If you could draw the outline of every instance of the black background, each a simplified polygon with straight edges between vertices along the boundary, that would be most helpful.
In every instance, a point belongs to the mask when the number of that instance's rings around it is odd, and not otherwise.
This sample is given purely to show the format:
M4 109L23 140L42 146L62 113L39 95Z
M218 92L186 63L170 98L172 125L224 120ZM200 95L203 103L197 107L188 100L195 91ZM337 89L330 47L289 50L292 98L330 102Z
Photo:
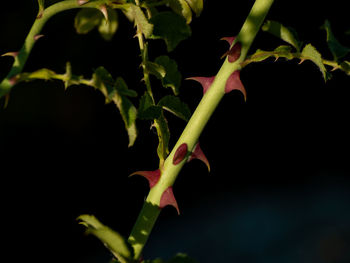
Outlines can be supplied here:
M17 261L32 259L38 262L107 262L109 254L97 240L83 235L83 227L77 225L75 218L84 213L94 214L103 222L128 236L148 191L147 181L138 177L128 178L129 173L139 170L157 169L156 145L157 139L148 122L138 122L139 136L134 146L129 148L122 120L113 104L105 105L103 96L92 88L74 86L64 91L63 83L36 81L18 85L12 90L8 108L0 110L1 192L3 239L6 243L4 258L9 253ZM182 220L188 216L197 216L200 222L207 211L229 209L212 200L232 199L239 205L247 198L254 204L266 196L278 201L287 191L295 207L302 207L307 198L314 195L313 189L321 196L324 191L342 192L343 205L330 212L343 217L349 201L349 131L348 118L350 110L350 78L341 72L335 72L333 78L325 84L319 69L309 61L299 65L297 61L286 62L282 60L275 62L271 59L264 63L247 66L240 75L249 96L245 104L240 93L236 91L226 95L201 136L201 145L211 164L210 176L201 162L194 161L186 165L175 184L174 191L180 207ZM144 90L140 68L138 45L133 26L120 14L119 30L111 42L106 42L94 31L87 35L76 35L73 25L75 10L58 14L48 22L43 30L44 35L35 46L25 67L26 72L45 67L63 73L67 61L71 62L74 73L90 77L93 70L102 64L114 77L122 76L131 88L142 94ZM192 20L192 36L168 55L176 60L183 77L215 75L222 62L220 58L228 46L219 38L237 34L254 1L216 1L207 0L202 15ZM330 20L334 32L341 43L350 47L350 37L344 33L350 29L347 9L343 1L277 1L267 17L294 28L305 43L311 42L326 57L331 57L325 41L325 31L320 29L326 18ZM36 1L9 1L9 6L0 8L0 53L19 50L37 13ZM194 110L200 99L202 91L199 85L190 81L183 81L180 91L182 99ZM251 49L272 49L283 42L260 31ZM175 143L185 123L167 114L172 133L171 146ZM160 41L150 41L150 58L166 54L165 44ZM175 210L167 207L158 219L160 225L176 218ZM11 58L3 57L0 61L0 78L5 77L11 65ZM210 254L230 255L229 262L240 258L227 252L223 253L212 244ZM151 240L144 253L152 257L162 255L162 251L153 252ZM155 89L162 94L168 94L152 79ZM349 224L342 227L347 230L345 246L349 246ZM208 257L193 255L203 262L211 262ZM159 237L164 242L171 237ZM305 239L301 234L296 242ZM199 225L195 218L190 222ZM179 237L190 238L181 233ZM202 240L205 244L215 242ZM220 232L214 238L222 237Z

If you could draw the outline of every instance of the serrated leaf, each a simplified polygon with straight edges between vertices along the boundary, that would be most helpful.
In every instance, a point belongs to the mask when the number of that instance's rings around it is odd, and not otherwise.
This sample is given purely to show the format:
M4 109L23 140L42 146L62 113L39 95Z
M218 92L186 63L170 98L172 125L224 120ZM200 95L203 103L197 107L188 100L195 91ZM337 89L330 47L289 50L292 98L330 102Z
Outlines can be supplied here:
M321 72L323 76L324 80L327 80L327 72L322 60L321 54L317 51L315 47L314 48L311 44L307 44L303 49L301 53L301 57L302 61L305 60L310 60L315 64L317 65Z
M186 0L186 1L189 5L193 11L196 15L198 17L201 13L203 9L203 0Z
M136 139L137 135L136 123L137 111L135 107L125 94L131 95L135 95L132 91L127 88L126 84L122 78L118 78L116 82L114 82L113 78L107 70L102 67L97 68L93 75L93 79L94 87L99 90L104 94L107 103L113 101L116 105L121 115L128 133L129 139L129 147L133 145Z
M182 77L180 72L178 71L178 67L176 61L172 59L171 59L167 56L160 56L155 59L155 63L162 66L164 68L166 73L164 77L160 78L162 82L163 87L169 88L170 87L175 95L178 95Z
M76 30L78 34L86 34L92 30L96 27L100 25L101 21L104 21L104 18L102 14L98 9L92 8L84 8L79 11L75 17L75 20L74 25Z
M326 30L327 36L327 43L330 50L333 56L335 61L340 61L338 60L346 56L350 52L350 48L346 47L339 43L339 42L335 37L331 29L330 22L327 20L326 20L322 28Z
M191 22L192 18L192 12L190 7L186 0L169 0L169 5L175 13L176 13L182 16L186 19L186 23L188 24Z
M153 62L147 61L145 65L146 66L146 70L151 74L155 76L160 79L164 78L166 74L165 68L163 66Z
M104 19L100 21L100 23L98 27L98 30L101 35L106 41L110 41L113 37L118 28L118 16L116 10L109 8L107 8L108 16L108 20Z
M92 234L100 240L112 253L120 262L126 263L131 261L133 256L132 250L127 242L121 235L110 228L102 224L95 216L89 215L80 215L77 220L79 220L80 224L84 225L87 229L87 233Z
M350 62L348 61L344 61L340 64L340 68L348 75L350 75Z
M130 5L131 11L131 15L134 19L135 23L141 31L145 38L149 38L152 34L153 30L153 24L149 22L145 15L140 7L132 4Z
M138 118L144 120L151 120L158 119L161 115L161 107L153 104L152 98L150 96L146 91L145 93L140 99L140 101L138 111Z
M290 44L294 47L295 47L298 52L300 51L300 43L296 34L295 30L288 28L284 26L281 23L274 21L269 20L265 22L266 23L262 26L262 30L268 32L277 37Z
M164 109L172 113L176 116L186 121L188 121L189 120L191 116L191 112L187 104L183 102L177 97L170 95L164 97L158 102L158 106L160 106Z
M292 52L292 48L289 46L281 45L274 50L272 51L267 51L258 49L255 53L250 56L242 63L244 67L247 64L255 62L260 62L265 60L270 57L275 57L276 59L283 58L281 57L288 59L286 60L290 60L294 58L294 56Z
M191 29L187 24L185 19L181 16L175 13L166 11L167 12L159 12L149 20L154 26L153 31L152 38L159 39L163 39L166 44L168 52L173 51L179 43L187 38L191 35Z

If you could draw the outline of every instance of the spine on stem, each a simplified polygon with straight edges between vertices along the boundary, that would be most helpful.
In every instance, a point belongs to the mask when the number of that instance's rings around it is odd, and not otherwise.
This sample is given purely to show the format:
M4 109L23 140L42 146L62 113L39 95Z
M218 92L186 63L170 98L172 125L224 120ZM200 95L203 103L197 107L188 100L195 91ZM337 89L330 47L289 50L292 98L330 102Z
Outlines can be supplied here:
M225 60L216 76L208 78L198 77L191 78L202 83L204 95L180 137L172 150L156 174L157 178L152 177L152 183L150 191L128 240L134 251L134 260L139 259L144 246L162 208L167 205L171 205L175 207L179 214L179 209L173 193L173 185L179 173L186 161L196 156L202 156L202 160L206 159L203 155L197 148L199 136L225 93L235 89L240 90L246 99L246 93L242 83L239 77L239 72L241 68L241 64L246 57L249 49L267 14L274 0L256 0L237 37L224 38L230 43L230 49L225 55Z

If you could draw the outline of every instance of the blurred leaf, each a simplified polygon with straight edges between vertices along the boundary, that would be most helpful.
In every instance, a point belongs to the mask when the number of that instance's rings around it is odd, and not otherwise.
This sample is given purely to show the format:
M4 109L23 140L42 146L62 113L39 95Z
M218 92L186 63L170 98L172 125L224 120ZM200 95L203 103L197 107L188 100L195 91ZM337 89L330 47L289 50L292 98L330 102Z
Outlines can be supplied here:
M281 23L274 21L269 20L265 22L266 23L262 26L262 30L268 32L277 37L290 44L294 47L295 47L298 52L300 51L300 41L299 41L297 36L295 30L288 28L284 26Z
M162 110L160 106L154 105L152 99L148 93L149 92L145 92L145 94L141 97L138 110L138 118L144 120L151 120L158 119L161 115L161 110Z
M175 13L176 13L182 16L186 19L186 23L188 24L191 22L192 18L192 12L190 7L186 0L169 0L169 5Z
M157 129L158 139L159 143L157 148L157 152L160 162L163 163L169 153L169 149L168 148L170 137L170 133L167 121L163 114L163 112L162 111L160 116L157 120L156 118L155 124Z
M97 9L93 8L82 8L77 14L75 18L75 23L74 21L75 28L78 34L86 34L92 30L99 25L100 25L101 21L105 21L103 16L101 12Z
M348 61L344 61L340 64L340 68L348 75L350 75L350 62Z
M203 9L203 0L186 0L186 1L189 5L196 15L198 17L201 13Z
M166 11L167 12L159 12L149 20L154 25L152 38L157 39L163 39L166 43L168 52L172 51L181 41L187 38L191 35L191 31L190 27L186 24L186 20L181 16L175 13Z
M21 73L18 77L18 81L28 81L36 79L48 80L53 79L56 75L56 73L54 71L44 68L30 73L24 72L26 73Z
M116 10L109 8L107 8L108 16L108 20L104 19L101 20L99 26L98 25L98 30L101 35L106 41L110 41L113 37L118 28L118 16Z
M322 61L322 59L321 54L317 51L315 47L314 48L311 44L307 44L303 49L301 53L301 57L302 61L305 60L310 60L315 64L317 65L321 72L325 81L328 79L326 69Z
M99 90L104 94L107 103L113 101L116 105L121 115L128 133L129 139L129 147L133 145L136 139L137 135L136 123L137 111L135 107L132 103L127 97L131 94L134 97L135 93L127 88L125 81L119 77L115 83L113 79L109 72L103 67L98 67L95 71L93 75L93 79L94 87Z
M149 73L155 76L160 79L164 78L166 74L166 72L163 66L153 62L147 61L146 64L146 68Z
M185 254L181 253L178 253L178 254L167 262L168 263L197 263L199 262L191 258Z
M153 27L152 23L149 22L145 15L140 7L132 4L130 5L131 11L131 15L134 19L135 23L141 31L145 38L149 38L152 35Z
M104 225L99 221L97 220L95 216L89 215L82 215L78 217L80 224L84 225L87 229L87 233L92 234L98 238L112 253L120 262L126 263L131 261L133 256L132 251L125 239L121 235L110 228Z
M170 95L164 97L158 102L158 106L160 106L166 110L172 113L178 117L186 121L188 121L189 120L191 116L191 112L188 106L188 105L183 102L177 97Z
M338 60L346 56L350 52L350 48L341 45L335 37L331 29L330 22L327 20L326 20L322 28L326 30L327 36L327 43L330 50L333 56L335 61L340 61Z
M166 73L164 77L160 78L162 82L163 87L167 87L166 88L170 87L175 95L178 95L182 77L180 72L178 70L177 64L175 60L171 59L167 56L160 56L155 59L155 63L163 67L164 68Z

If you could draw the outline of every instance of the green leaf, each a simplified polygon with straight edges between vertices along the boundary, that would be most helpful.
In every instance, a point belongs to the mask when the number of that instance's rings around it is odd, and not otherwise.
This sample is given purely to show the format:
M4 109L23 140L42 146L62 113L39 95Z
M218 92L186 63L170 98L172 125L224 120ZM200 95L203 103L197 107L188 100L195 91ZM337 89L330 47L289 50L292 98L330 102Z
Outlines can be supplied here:
M98 30L101 35L106 41L110 41L113 37L118 28L118 16L116 10L109 8L107 8L108 16L108 20L104 19L101 20L99 26L98 25Z
M149 20L154 25L152 38L157 39L163 39L166 43L168 52L172 51L181 41L187 38L191 35L191 31L190 27L186 24L186 20L181 16L173 12L159 12Z
M186 23L188 24L191 22L192 18L192 12L190 7L186 0L169 0L169 5L175 13L176 13L182 16L186 19Z
M317 65L321 72L325 81L328 79L326 69L322 61L322 59L321 54L317 51L315 47L314 48L311 44L307 44L303 49L301 53L301 60L310 60L315 64Z
M186 0L186 1L189 5L196 15L198 17L201 13L203 9L203 0Z
M158 106L160 106L164 109L172 113L176 116L186 121L188 121L189 120L191 116L191 112L187 104L183 102L177 97L170 95L164 97L158 102Z
M158 139L159 143L157 149L157 153L161 163L163 163L169 153L168 145L169 145L170 136L170 132L169 130L167 121L162 112L159 118L155 120L155 125L157 129Z
M341 45L335 37L331 29L330 22L327 20L326 20L322 28L326 30L327 36L327 43L330 50L333 56L335 61L340 61L338 60L346 56L350 52L350 48Z
M155 76L160 79L164 78L166 75L166 71L163 66L153 62L147 61L145 67L146 65L146 70L151 74Z
M44 68L30 73L24 72L26 73L21 73L18 77L18 81L28 81L36 79L48 80L53 79L56 75L56 73L54 71Z
M87 233L92 234L100 240L112 253L120 262L126 263L131 261L133 256L132 250L127 242L121 235L110 228L102 224L95 216L91 215L82 215L77 218L80 222L80 224L84 225L87 229Z
M178 254L167 262L168 263L197 263L199 262L191 258L185 254L181 253L178 253Z
M146 93L140 98L140 101L138 111L138 118L144 120L152 120L160 118L162 109L161 107L153 104L153 101L148 92L144 92Z
M348 75L350 75L350 62L348 61L343 61L340 65L341 70L342 70Z
M106 103L113 101L116 105L121 115L128 133L129 139L129 147L133 145L136 139L137 135L136 123L137 111L135 107L132 102L126 97L130 95L134 96L136 94L134 92L128 89L126 84L122 78L118 78L115 83L113 79L109 72L103 67L98 67L100 68L96 69L93 75L93 82L94 87L99 90L103 93L106 99Z
M86 34L92 30L96 27L100 25L101 21L104 21L104 18L102 14L98 9L92 8L82 8L77 14L75 18L75 23L74 21L75 28L78 34Z
M152 34L153 30L153 25L148 20L140 7L132 4L130 5L131 11L130 17L131 15L134 19L135 23L141 31L145 37L145 38L149 38Z
M163 67L164 68L166 73L164 77L160 78L162 82L163 87L169 88L170 87L175 95L178 95L182 77L180 72L178 71L178 67L176 61L172 59L171 59L167 56L160 56L155 59L155 63Z
M262 26L262 30L268 32L277 37L290 44L294 47L295 47L298 52L300 51L300 43L298 40L295 30L288 28L284 26L281 23L274 21L269 20L265 22L266 23Z

